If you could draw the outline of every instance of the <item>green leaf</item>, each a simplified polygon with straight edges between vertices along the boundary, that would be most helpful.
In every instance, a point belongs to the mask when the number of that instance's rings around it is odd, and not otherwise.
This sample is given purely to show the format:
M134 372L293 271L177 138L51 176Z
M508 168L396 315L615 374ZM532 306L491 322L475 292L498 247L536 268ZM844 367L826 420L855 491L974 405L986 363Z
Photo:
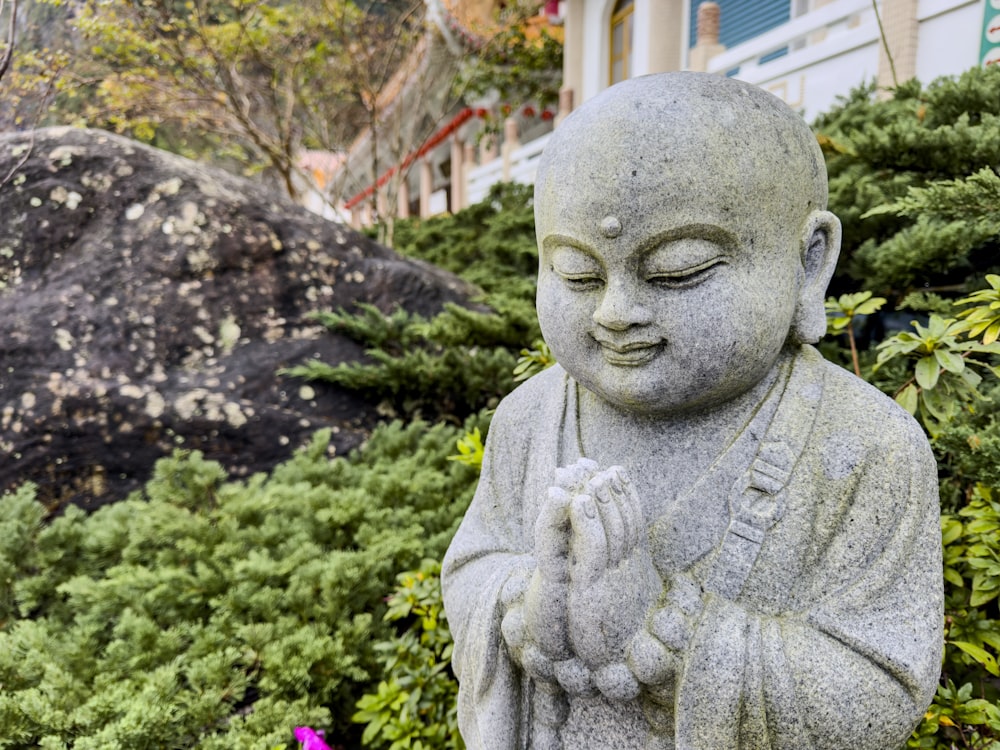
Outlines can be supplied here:
M953 517L942 517L941 523L942 529L942 542L944 546L948 546L962 536L963 530L963 523Z
M932 355L921 358L917 363L915 369L915 377L918 384L924 389L933 389L938 382L940 369L936 357Z
M935 358L940 365L947 371L954 373L961 373L965 366L965 361L961 356L949 351L941 349L935 349L934 354Z
M917 387L911 383L896 395L895 401L911 415L915 415L918 407L919 391Z
M1000 318L990 325L988 329L985 332L983 338L983 343L987 345L993 344L995 342L1000 338Z
M980 534L992 532L1000 528L1000 524L994 519L978 518L969 522L966 527L967 532L970 533Z
M1000 676L1000 669L994 656L981 647L971 643L963 641L948 641L953 645L969 655L979 663L991 674L995 676Z
M959 588L965 588L964 580L962 577L954 568L946 567L944 570L944 579Z
M854 311L856 315L869 315L879 310L884 305L887 300L882 297L874 297L858 305Z
M922 403L927 410L933 417L942 422L950 420L954 414L956 405L954 399L942 393L939 389L930 390L924 389L920 394Z
M970 606L974 607L978 607L996 598L1000 591L996 590L992 590L990 591L973 591L970 597ZM990 672L996 676L1000 676L1000 671L996 671L996 665L994 660L994 668L992 669L987 668Z

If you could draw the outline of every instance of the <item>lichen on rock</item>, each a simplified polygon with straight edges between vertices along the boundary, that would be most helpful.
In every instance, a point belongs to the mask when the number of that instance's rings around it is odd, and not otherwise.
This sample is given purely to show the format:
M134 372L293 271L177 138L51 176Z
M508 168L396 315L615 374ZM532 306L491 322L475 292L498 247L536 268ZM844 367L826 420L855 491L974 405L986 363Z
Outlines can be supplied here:
M464 302L470 290L455 276L403 258L336 223L329 222L279 198L263 186L102 131L54 128L0 136L0 175L29 157L0 193L0 346L6 368L0 382L0 440L8 457L0 467L0 492L29 480L40 484L40 497L54 508L71 501L89 508L119 498L142 485L156 460L179 445L202 450L238 477L272 467L322 427L335 427L334 446L339 455L360 444L378 418L375 405L332 387L315 387L312 399L302 399L299 382L283 380L276 371L319 357L331 363L364 357L357 343L329 333L306 318L311 311L371 303L388 312L398 305L428 316L449 301Z

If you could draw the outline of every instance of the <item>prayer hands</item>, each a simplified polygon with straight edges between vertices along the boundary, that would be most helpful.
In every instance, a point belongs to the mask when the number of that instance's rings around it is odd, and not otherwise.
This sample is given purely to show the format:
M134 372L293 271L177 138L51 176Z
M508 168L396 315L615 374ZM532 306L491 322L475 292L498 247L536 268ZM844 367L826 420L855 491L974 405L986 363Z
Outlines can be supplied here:
M550 489L534 526L536 568L523 594L523 605L510 612L503 623L508 645L520 647L523 666L537 679L559 682L570 694L583 694L598 689L612 699L633 699L640 688L626 664L626 649L643 626L648 611L663 587L649 554L642 506L623 469L617 466L601 472L595 462L583 458L574 465L556 471L556 485Z
M640 688L625 663L626 648L637 632L641 630L649 608L661 592L662 584L652 562L648 546L645 520L640 500L622 468L613 468L591 474L583 490L570 499L569 515L572 532L570 541L568 614L570 638L575 654L591 669L594 683L608 697L623 699L634 698Z
M630 481L620 466L601 471L595 462L583 458L571 466L557 470L555 486L550 488L534 525L535 569L511 580L501 597L506 611L502 627L508 646L518 654L523 667L538 681L559 686L569 694L582 695L598 690L611 699L628 700L637 696L643 684L655 694L660 687L668 691L702 609L701 586L683 575L670 580L667 592L651 560L642 505Z

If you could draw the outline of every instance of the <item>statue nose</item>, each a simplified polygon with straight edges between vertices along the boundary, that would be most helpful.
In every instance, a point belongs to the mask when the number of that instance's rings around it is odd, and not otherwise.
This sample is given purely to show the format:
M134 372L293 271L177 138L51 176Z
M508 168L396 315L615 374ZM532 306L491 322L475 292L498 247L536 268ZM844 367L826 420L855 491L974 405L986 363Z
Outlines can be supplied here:
M622 288L617 285L609 285L606 289L600 304L594 312L592 318L595 323L609 330L620 331L639 325L646 325L652 322L652 317L649 310L640 302L635 293L630 290Z

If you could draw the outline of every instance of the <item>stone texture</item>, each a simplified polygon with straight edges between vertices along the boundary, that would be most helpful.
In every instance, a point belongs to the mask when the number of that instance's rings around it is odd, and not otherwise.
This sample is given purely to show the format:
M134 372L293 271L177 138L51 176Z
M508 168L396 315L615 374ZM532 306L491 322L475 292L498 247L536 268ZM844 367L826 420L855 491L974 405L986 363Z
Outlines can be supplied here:
M825 332L824 295L839 252L840 225L826 207L826 176L820 151L806 124L780 101L757 88L724 77L683 73L643 77L613 87L567 118L545 148L534 195L540 256L538 311L544 335L560 364L528 381L501 403L491 426L479 490L444 560L443 587L460 687L459 723L470 750L583 748L884 750L901 746L931 700L938 677L942 645L943 599L936 467L922 430L893 400L821 357L811 345Z
M360 359L360 347L307 321L308 312L369 302L388 312L397 305L429 315L447 301L464 301L469 290L457 277L406 259L352 232L281 200L259 185L98 130L53 129L0 136L0 178L13 174L0 191L0 349L4 369L0 384L1 491L27 480L40 484L40 497L53 508L70 501L89 507L122 497L145 481L155 460L178 446L200 449L238 476L271 468L323 426L334 429L332 445L341 454L361 443L377 418L375 406L341 390L277 376L278 369L318 357L330 363Z

